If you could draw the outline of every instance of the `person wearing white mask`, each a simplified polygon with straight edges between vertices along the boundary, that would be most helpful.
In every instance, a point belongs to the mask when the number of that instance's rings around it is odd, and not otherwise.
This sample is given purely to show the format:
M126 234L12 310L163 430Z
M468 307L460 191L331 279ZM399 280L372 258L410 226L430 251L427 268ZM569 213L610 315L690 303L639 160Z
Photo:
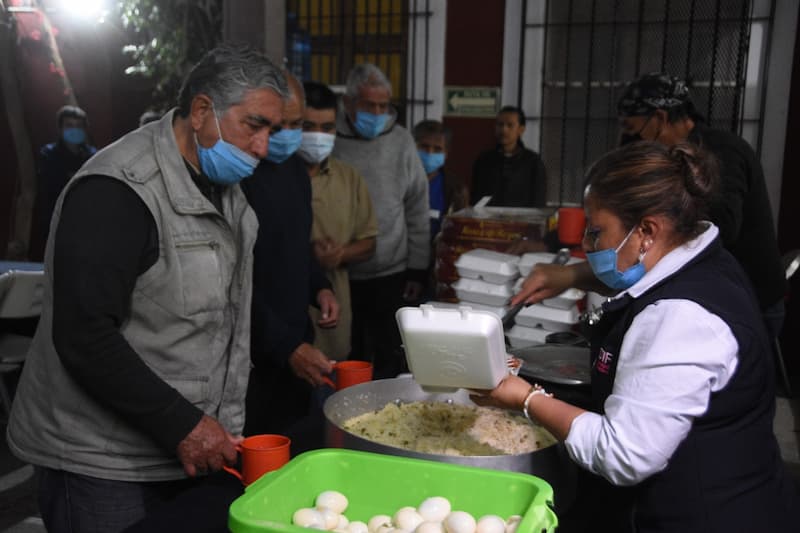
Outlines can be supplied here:
M322 328L315 325L315 346L334 359L346 359L351 349L351 314L348 266L369 259L374 254L377 231L377 222L366 184L355 168L330 155L335 142L337 100L335 95L325 84L307 81L304 85L306 96L306 107L304 115L302 141L298 153L304 161L311 179L313 220L312 239L315 254L333 288L340 306L339 322L337 328ZM320 311L310 306L311 321L316 325L320 317Z

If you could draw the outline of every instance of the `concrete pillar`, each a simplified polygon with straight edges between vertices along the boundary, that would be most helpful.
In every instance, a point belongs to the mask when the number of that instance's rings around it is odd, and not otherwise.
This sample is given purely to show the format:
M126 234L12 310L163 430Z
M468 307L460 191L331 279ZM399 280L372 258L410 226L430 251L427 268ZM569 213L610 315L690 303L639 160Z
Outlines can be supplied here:
M223 8L223 37L225 41L244 42L264 51L270 59L279 65L284 65L285 49L285 29L286 15L285 2L264 0L225 0Z

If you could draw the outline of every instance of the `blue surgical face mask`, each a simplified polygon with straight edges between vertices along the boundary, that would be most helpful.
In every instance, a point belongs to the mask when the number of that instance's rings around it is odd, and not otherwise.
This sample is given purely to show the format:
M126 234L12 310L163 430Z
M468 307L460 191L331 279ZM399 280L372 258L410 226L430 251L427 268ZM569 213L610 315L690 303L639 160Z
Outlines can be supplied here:
M201 146L195 135L195 141L197 145L199 160L202 172L214 183L222 185L230 185L235 184L252 174L259 162L257 158L253 157L234 145L223 140L216 113L213 114L219 135L217 142L209 149Z
M418 150L419 155L426 173L426 174L430 174L442 167L445 161L445 153L430 153L422 150Z
M270 136L269 141L268 153L266 159L272 162L280 164L291 156L300 147L302 140L302 129L288 129L284 128Z
M325 160L330 154L333 148L335 140L335 134L320 132L302 132L302 142L298 150L298 154L309 164L318 164Z
M86 139L86 133L83 128L75 127L69 127L63 129L62 136L63 140L68 143L75 145L78 145L84 143Z
M379 115L362 111L356 111L356 120L354 126L358 133L363 137L370 139L374 138L382 133L390 115L384 113Z
M585 255L596 277L606 285L611 288L617 290L623 290L631 287L645 275L646 271L642 261L646 253L641 253L638 262L621 273L617 267L618 251L623 247L630 237L636 227L634 226L616 249L609 249L593 252L589 252Z

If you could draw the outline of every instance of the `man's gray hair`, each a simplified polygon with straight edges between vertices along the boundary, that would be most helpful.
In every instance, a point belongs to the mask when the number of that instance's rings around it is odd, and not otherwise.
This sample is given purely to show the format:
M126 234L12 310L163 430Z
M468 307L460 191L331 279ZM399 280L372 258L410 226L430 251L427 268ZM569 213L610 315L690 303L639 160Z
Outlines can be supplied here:
M297 98L301 105L301 106L305 105L306 96L304 87L302 82L293 74L285 69L281 71L287 82L287 86L288 94L287 99L291 97L292 88L297 94Z
M360 89L365 86L386 88L391 96L392 90L391 83L384 73L376 65L369 63L362 63L354 67L348 75L346 86L346 95L352 100L358 99Z
M185 80L178 96L178 114L183 117L188 116L193 98L200 94L204 94L212 100L216 114L221 115L230 107L241 102L248 91L267 88L273 90L283 99L287 99L289 94L286 80L279 67L272 63L265 55L246 45L223 44L209 51L191 70Z

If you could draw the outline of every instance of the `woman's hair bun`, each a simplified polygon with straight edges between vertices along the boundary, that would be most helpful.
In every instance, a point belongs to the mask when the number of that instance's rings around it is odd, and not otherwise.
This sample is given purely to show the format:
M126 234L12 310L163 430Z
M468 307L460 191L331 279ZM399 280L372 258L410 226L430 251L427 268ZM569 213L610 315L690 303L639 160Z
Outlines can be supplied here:
M686 191L693 197L705 199L710 197L715 191L719 177L719 166L715 157L697 145L686 143L679 143L669 148L669 157L678 165L679 171L682 175Z

